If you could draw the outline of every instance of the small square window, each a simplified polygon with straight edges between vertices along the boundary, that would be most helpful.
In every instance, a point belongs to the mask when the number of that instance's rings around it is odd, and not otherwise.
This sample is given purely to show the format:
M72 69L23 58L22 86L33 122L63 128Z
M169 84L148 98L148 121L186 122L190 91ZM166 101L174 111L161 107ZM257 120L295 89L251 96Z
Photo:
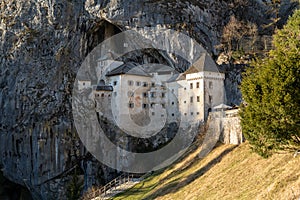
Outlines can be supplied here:
M113 84L115 87L117 85L117 81L114 81Z
M101 95L101 97L104 97L105 96L103 92Z
M184 113L185 117L187 114L188 113Z
M174 113L172 113L172 116L174 116Z
M129 86L132 86L133 85L133 81L129 80L128 83Z
M152 109L155 105L155 103L152 103L150 105Z
M148 85L148 83L147 82L143 82L143 87L147 87Z
M130 103L128 104L129 108L134 108L134 103Z
M200 102L200 96L197 96L197 102Z
M165 104L161 104L163 109L164 107L165 109Z
M186 101L183 102L186 103Z
M152 116L156 115L155 114L155 112L152 112Z
M161 96L163 99L165 97L165 93L162 93Z
M174 105L174 102L172 102L172 105Z
M140 86L141 84L140 80L139 82L138 80L136 83L136 86Z
M123 47L127 48L129 46L128 43L124 43L123 46Z
M193 115L193 112L191 112L191 115Z
M149 105L147 104L143 104L143 108L145 109L149 108Z
M155 83L153 81L151 84L152 87L155 87Z
M199 115L199 112L197 112L197 115Z

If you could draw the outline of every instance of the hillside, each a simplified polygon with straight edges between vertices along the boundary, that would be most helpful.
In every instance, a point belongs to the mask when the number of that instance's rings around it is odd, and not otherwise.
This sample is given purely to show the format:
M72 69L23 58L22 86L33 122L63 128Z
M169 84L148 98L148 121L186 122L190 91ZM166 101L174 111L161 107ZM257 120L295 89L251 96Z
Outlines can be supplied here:
M229 145L221 145L217 147L206 157L202 160L198 159L197 154L201 148L198 148L186 158L163 171L154 174L124 193L113 199L161 199L165 200L182 199L273 199L300 199L300 156L294 157L292 153L281 154L277 154L268 159L265 159L252 152L248 143L245 143L239 146Z

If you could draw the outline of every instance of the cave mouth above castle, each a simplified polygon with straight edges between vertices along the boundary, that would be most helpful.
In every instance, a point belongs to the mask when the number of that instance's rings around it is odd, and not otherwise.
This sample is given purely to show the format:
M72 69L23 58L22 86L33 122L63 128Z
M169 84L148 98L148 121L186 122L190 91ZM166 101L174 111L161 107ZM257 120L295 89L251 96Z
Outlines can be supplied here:
M91 52L96 46L100 44L105 40L117 34L122 32L120 26L114 24L106 20L101 20L93 25L90 29L91 31L88 32L87 39L87 53Z

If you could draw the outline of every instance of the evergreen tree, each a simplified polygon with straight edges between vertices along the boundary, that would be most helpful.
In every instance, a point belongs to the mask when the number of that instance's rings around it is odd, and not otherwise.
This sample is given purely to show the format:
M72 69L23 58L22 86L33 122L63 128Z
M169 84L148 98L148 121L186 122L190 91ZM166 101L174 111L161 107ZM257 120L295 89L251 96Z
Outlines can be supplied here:
M297 10L289 19L283 29L276 31L273 40L274 50L270 51L267 58L254 61L252 67L249 67L245 73L241 86L242 93L246 106L242 106L241 113L241 121L244 134L246 138L252 145L253 149L261 155L267 157L277 150L288 150L300 147L300 56L300 10Z
M70 200L75 200L80 199L81 195L81 192L83 188L83 181L79 179L77 172L77 168L75 168L75 171L73 175L72 174L72 179L70 181L68 186L67 187L67 199Z

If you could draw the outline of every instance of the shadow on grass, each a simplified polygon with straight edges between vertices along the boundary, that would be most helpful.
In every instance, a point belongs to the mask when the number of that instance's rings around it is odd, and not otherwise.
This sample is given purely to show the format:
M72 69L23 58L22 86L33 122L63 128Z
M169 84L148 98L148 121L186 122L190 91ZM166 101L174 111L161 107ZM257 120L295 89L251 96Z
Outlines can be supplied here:
M163 187L159 189L153 193L142 199L148 199L146 200L154 199L161 196L164 196L171 193L177 192L181 188L189 184L195 180L196 179L203 175L208 171L214 166L222 160L222 158L235 149L238 146L234 146L225 150L219 155L194 173L190 175L183 180L179 180L177 179L169 183ZM180 169L182 173L182 170L187 170L192 167L195 163L196 162L200 160L199 157L198 159L194 159L189 165L184 167L184 169ZM164 181L173 177L180 171L176 170L176 172L169 175L164 179Z

